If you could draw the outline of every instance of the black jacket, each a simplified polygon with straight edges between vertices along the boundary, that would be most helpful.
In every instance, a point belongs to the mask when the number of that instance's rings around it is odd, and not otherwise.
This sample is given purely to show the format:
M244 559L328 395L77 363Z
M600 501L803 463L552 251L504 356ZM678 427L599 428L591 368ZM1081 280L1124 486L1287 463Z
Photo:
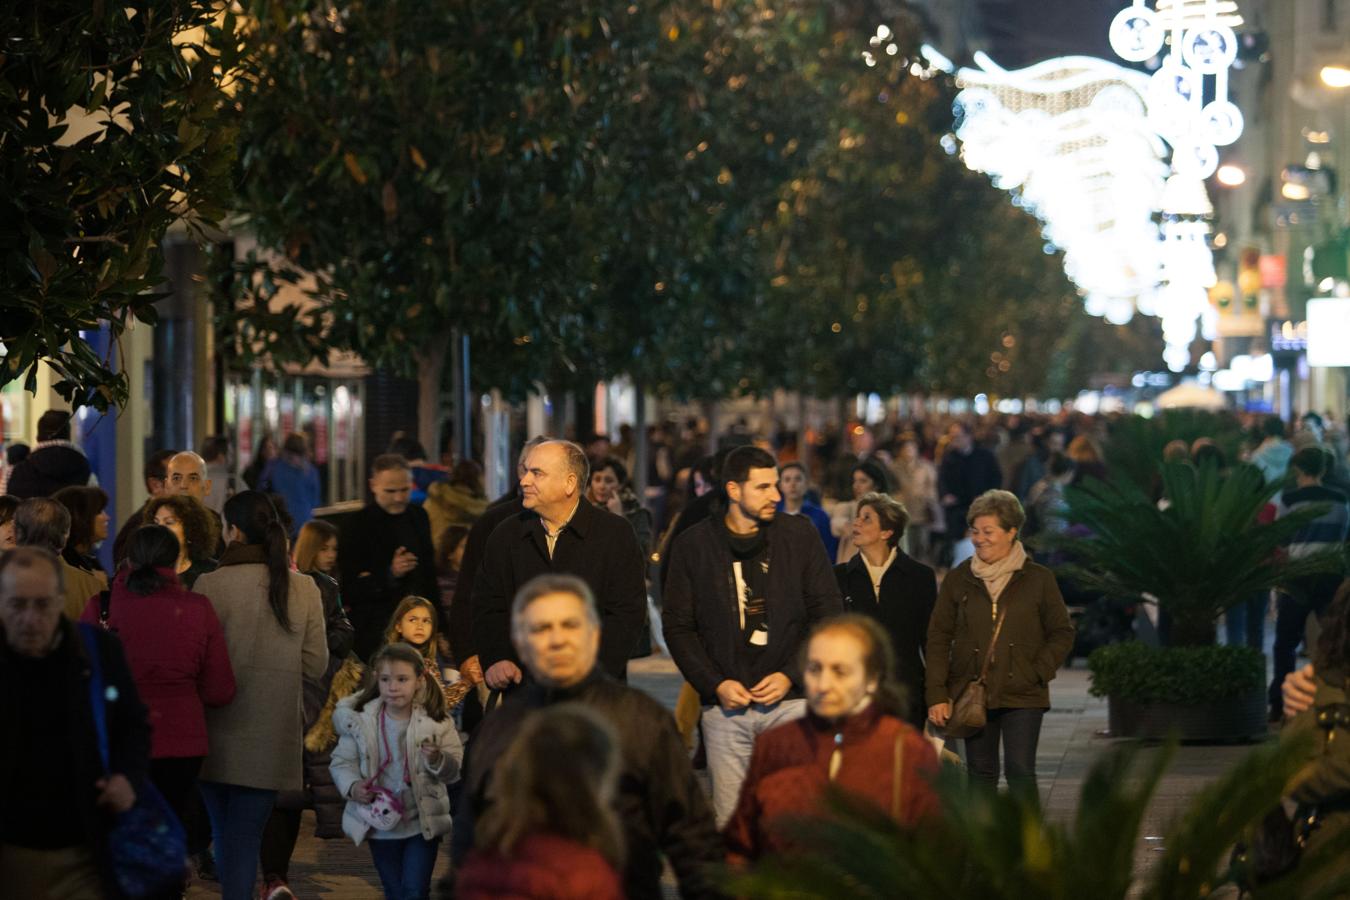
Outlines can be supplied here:
M71 746L53 749L49 757L52 771L16 771L20 740L39 741L41 736L23 735L24 722L15 717L24 704L34 698L15 697L10 690L17 689L15 671L18 661L0 632L0 686L0 716L9 726L9 738L0 744L0 776L8 786L22 782L46 785L59 778L67 780L84 800L75 808L56 812L77 818L81 831L89 838L108 898L123 897L116 887L106 840L115 820L97 808L95 782L104 776L88 692L92 669L77 625L61 618L61 643L52 653L59 656L65 677L52 686L53 695L41 702L55 704L66 714L64 732ZM120 642L108 632L95 631L105 689L110 771L124 775L139 793L148 780L151 734L146 707L141 702ZM0 804L0 818L27 818L27 803L11 791L5 802ZM5 820L0 830L13 840L14 824Z
M707 519L690 528L673 542L663 600L664 635L671 654L686 680L698 691L703 705L717 703L716 686L726 679L743 680L747 689L771 673L782 672L793 681L795 697L802 686L799 650L812 624L843 611L840 593L819 534L808 518L779 515L768 528L769 567L767 592L769 639L752 670L743 672L742 637L729 541L720 504Z
M897 550L897 558L882 576L879 599L874 592L870 576L860 552L847 562L836 566L834 571L848 611L865 614L880 621L890 637L896 660L898 680L905 689L909 705L907 720L921 731L926 717L924 656L928 624L937 596L937 582L934 570Z
M420 506L411 505L399 515L390 515L374 503L370 503L343 522L339 542L339 564L343 604L355 630L355 652L364 660L383 642L384 631L397 605L406 595L425 597L438 605L439 589L436 576L434 551L427 514ZM418 558L415 569L396 579L389 569L398 546L404 546Z
M573 688L549 690L533 683L509 697L499 709L487 717L470 743L464 766L466 776L462 803L455 816L451 853L457 869L473 845L474 820L486 810L492 770L531 711L565 702L577 702L598 712L613 726L619 737L622 765L615 805L627 841L627 861L622 875L628 900L661 899L662 855L668 859L678 879L682 898L717 897L713 868L724 860L724 850L709 804L695 776L671 714L644 692L613 681L597 667L586 680Z
M483 564L473 587L474 641L483 671L502 659L520 663L510 638L511 604L518 589L537 575L567 573L584 580L594 592L602 626L599 662L615 678L624 679L628 660L646 620L645 562L632 527L625 518L595 507L582 497L571 520L557 538L553 557L549 556L542 522L537 514L527 509L498 525L487 541Z
M938 472L938 489L940 498L952 494L956 499L955 506L945 507L949 539L958 539L966 530L966 514L972 502L986 491L1002 488L1002 473L996 458L990 451L977 445L965 456L953 449L944 454Z
M499 524L525 511L519 494L514 492L493 502L474 523L464 541L465 549L448 617L447 633L454 659L461 664L477 653L473 635L475 585L480 572L488 539Z
M6 490L8 494L23 499L46 497L65 487L88 485L91 469L87 457L72 445L61 442L41 447L32 451L25 459L15 466L8 479Z

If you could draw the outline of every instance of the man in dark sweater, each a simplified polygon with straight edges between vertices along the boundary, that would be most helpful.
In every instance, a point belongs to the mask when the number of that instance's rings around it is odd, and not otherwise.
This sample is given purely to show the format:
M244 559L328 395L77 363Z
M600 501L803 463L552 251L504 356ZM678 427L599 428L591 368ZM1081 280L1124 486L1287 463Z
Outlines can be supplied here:
M438 587L434 565L434 552L427 513L420 507L410 504L411 474L404 457L386 453L374 459L369 486L374 500L344 521L339 538L339 562L343 600L355 631L355 652L364 660L381 645L387 624L399 602L407 595L421 596L438 605Z
M11 723L10 738L0 743L0 774L7 787L0 813L0 891L5 897L117 897L106 837L116 814L130 810L149 776L150 728L118 639L105 631L92 631L104 689L109 762L106 772L100 755L91 702L91 662L79 628L62 615L64 587L57 556L43 549L23 546L0 556L0 711L4 722Z
M680 672L699 694L703 706L702 725L718 823L723 825L733 812L748 765L756 735L805 713L799 655L802 644L814 623L843 611L839 589L820 537L812 523L798 516L776 516L778 472L773 456L753 446L736 448L727 457L722 471L727 504L677 538L672 548L662 616L667 644Z
M541 443L528 453L525 472L520 481L523 511L499 525L489 537L474 589L474 642L488 687L505 691L525 677L510 638L510 602L522 585L537 575L567 573L585 580L598 600L603 628L599 660L608 673L619 680L625 679L627 662L645 624L646 608L645 563L633 529L626 519L587 502L582 494L589 483L589 465L584 451L574 443L554 440Z
M596 660L604 639L595 600L584 580L568 575L544 575L525 584L512 602L511 629L515 649L530 677L528 684L505 701L501 709L488 716L470 744L464 767L464 800L455 815L451 852L458 866L474 845L474 823L491 804L493 769L528 716L538 709L569 702L587 706L609 721L619 739L621 773L613 805L623 828L627 852L622 874L625 895L632 900L660 900L663 856L671 863L682 898L716 898L716 868L725 854L705 797L696 780L671 715L652 698L609 677Z
M71 413L59 410L49 410L39 418L37 428L38 442L26 458L15 466L10 474L4 492L22 499L50 496L63 487L90 484L91 467L84 453L71 440Z

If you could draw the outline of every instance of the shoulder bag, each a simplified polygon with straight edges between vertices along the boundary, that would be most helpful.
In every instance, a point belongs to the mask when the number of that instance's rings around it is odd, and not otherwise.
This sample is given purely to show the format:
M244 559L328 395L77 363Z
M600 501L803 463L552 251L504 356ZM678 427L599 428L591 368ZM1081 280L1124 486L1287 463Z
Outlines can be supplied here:
M117 816L108 837L107 850L116 882L123 893L135 899L163 891L181 890L188 874L186 836L182 826L164 798L148 778L136 791L135 803L131 809ZM110 759L105 688L95 628L81 624L80 633L89 657L91 672L89 687L90 701L100 756L105 774L110 772Z
M969 738L984 728L987 722L986 683L989 667L994 657L997 643L1006 615L1006 606L1000 612L994 628L991 640L980 671L979 677L965 686L952 704L952 711L944 731L947 738Z

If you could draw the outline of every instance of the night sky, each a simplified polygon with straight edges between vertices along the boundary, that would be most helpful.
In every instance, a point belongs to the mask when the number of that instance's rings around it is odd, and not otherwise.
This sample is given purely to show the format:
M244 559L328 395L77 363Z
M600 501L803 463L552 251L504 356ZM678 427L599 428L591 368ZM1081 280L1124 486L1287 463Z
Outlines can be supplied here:
M990 43L990 54L997 63L1006 68L1019 68L1053 57L1067 55L1087 55L1114 60L1108 41L1109 26L1115 13L1129 5L1129 0L978 0L979 15Z

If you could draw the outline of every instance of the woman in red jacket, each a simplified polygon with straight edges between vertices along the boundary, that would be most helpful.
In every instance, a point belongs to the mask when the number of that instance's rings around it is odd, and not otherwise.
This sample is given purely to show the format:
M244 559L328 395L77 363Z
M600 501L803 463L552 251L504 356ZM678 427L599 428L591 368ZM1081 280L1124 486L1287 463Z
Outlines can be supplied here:
M849 613L818 624L807 641L804 675L809 715L766 731L757 739L739 802L725 829L729 860L736 863L790 850L791 844L778 827L791 819L826 814L822 801L830 784L885 810L900 823L911 826L938 813L938 800L930 781L940 767L934 750L918 731L903 720L901 698L894 679L895 661L886 632L873 618Z
M564 704L531 714L494 771L494 802L475 830L477 842L457 877L455 896L463 900L623 900L624 894L618 873L624 862L624 839L612 805L619 772L619 747L613 730L597 713L578 704Z
M234 697L236 686L220 621L207 597L183 589L174 571L179 552L178 538L167 527L146 524L129 538L128 562L118 573L109 592L91 598L81 617L82 621L102 624L121 639L135 685L148 709L152 733L150 778L182 820L196 786L199 769L208 749L204 707L227 705Z

